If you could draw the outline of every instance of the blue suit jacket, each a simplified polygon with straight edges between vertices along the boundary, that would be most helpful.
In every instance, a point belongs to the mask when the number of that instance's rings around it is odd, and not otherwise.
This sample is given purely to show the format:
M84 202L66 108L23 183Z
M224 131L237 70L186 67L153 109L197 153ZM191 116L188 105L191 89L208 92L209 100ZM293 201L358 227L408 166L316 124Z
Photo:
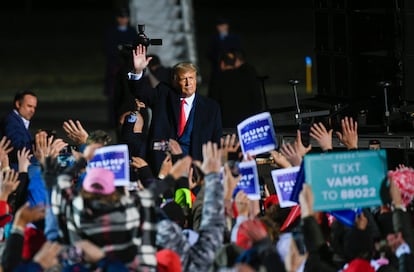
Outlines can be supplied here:
M11 140L12 146L14 147L13 151L9 155L10 163L10 167L18 171L17 151L25 147L32 151L33 143L33 138L29 130L25 128L24 124L20 116L13 111L11 111L6 117L3 122L4 129L3 130L4 134L7 138ZM46 190L41 172L40 164L33 155L31 160L31 164L28 170L29 179L28 194L28 200L32 206L42 203L43 204L47 204L47 195Z
M13 111L11 111L5 118L3 121L3 133L7 138L11 140L11 144L14 148L12 152L9 154L11 167L12 166L17 163L17 151L25 147L30 150L32 150L33 138L29 130L25 128L23 121L20 116Z
M158 84L156 88L152 89L145 88L143 80L130 80L130 89L133 95L152 109L152 118L149 133L149 145L147 158L153 165L154 174L158 174L159 167L165 156L164 152L152 151L152 142L162 140L175 139L179 138L177 134L180 111L180 94L173 88L169 85L162 82ZM219 145L222 133L221 111L219 105L216 101L200 95L197 92L193 103L194 117L193 127L191 133L191 140L189 154L194 160L202 160L202 145L209 141L215 142Z

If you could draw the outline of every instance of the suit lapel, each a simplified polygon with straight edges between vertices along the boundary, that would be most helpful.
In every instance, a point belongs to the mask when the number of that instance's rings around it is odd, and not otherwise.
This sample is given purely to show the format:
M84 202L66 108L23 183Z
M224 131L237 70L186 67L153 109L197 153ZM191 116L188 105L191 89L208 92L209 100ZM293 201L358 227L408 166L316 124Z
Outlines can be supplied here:
M23 121L21 117L13 111L13 115L16 120L16 122L18 122L23 128L25 132L29 139L32 139L32 136L29 130L30 129L26 129Z
M202 126L205 125L202 121L203 106L203 102L200 98L200 97L196 92L195 97L193 104L194 115L193 128L193 135L194 133L194 132L201 133L202 131Z

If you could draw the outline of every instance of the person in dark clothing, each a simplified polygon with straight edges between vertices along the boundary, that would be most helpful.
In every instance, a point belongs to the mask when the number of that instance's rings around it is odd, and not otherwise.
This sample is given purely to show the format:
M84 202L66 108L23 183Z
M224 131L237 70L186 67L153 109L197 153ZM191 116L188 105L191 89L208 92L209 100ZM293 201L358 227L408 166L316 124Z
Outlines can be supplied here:
M216 18L215 30L210 39L209 49L207 53L207 57L209 61L211 66L210 79L210 84L219 73L220 71L220 64L219 59L221 55L225 52L229 50L238 50L242 49L242 43L240 35L230 30L230 23L229 19L222 17Z
M36 94L30 90L24 90L16 93L13 102L13 109L6 115L2 121L2 134L8 138L11 142L13 149L9 155L10 165L11 168L17 171L18 167L17 152L24 147L32 153L34 153L32 149L34 141L30 127L31 121L36 111L38 100Z
M149 122L149 112L146 108L145 104L136 99L135 100L136 104L136 108L133 110L125 112L120 118L120 137L119 142L122 143L127 144L129 152L130 157L140 157L145 159L146 147Z
M122 108L124 103L129 100L129 91L123 89L127 87L125 76L125 71L130 63L129 51L123 47L126 45L132 45L136 41L138 33L136 29L129 24L129 13L127 8L120 8L115 15L115 24L107 29L105 34L104 45L106 60L106 65L104 87L103 94L107 97L108 103L109 125L113 127L117 124L118 118L122 112Z
M221 71L211 82L208 93L209 97L215 100L220 104L222 115L222 120L223 128L236 128L238 124L245 119L263 110L263 96L261 90L260 82L255 68L244 60L244 53L240 50L226 50L220 57L220 67ZM237 97L237 103L235 103L235 97Z

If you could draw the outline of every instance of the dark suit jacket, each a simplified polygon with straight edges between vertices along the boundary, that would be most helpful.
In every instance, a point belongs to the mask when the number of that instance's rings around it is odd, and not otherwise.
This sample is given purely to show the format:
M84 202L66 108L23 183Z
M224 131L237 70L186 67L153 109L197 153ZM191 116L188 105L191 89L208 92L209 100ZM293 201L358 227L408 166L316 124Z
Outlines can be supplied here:
M180 94L169 85L162 82L154 89L143 88L143 80L136 81L130 80L130 89L134 96L143 102L152 109L152 118L149 133L149 145L147 160L154 164L152 168L156 175L165 156L164 152L152 151L152 142L178 138L177 134L180 109ZM195 99L193 103L194 115L194 122L191 137L191 141L189 155L195 160L202 160L202 145L209 141L215 142L219 145L222 134L221 112L218 103L211 99L202 96L196 93Z
M9 154L10 158L10 163L13 168L17 161L17 151L25 147L30 150L32 150L33 138L29 130L25 128L23 121L20 116L13 111L11 111L5 118L3 121L3 135L10 139L11 143L14 148L12 152Z

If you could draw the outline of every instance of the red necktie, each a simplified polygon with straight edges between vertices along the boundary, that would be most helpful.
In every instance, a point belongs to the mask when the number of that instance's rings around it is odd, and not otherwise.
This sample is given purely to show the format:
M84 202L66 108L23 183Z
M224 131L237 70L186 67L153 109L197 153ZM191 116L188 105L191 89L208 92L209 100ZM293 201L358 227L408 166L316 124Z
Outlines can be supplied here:
M185 99L182 99L181 102L181 107L180 116L179 125L178 136L181 136L183 133L186 123L185 111L184 108L186 103Z

